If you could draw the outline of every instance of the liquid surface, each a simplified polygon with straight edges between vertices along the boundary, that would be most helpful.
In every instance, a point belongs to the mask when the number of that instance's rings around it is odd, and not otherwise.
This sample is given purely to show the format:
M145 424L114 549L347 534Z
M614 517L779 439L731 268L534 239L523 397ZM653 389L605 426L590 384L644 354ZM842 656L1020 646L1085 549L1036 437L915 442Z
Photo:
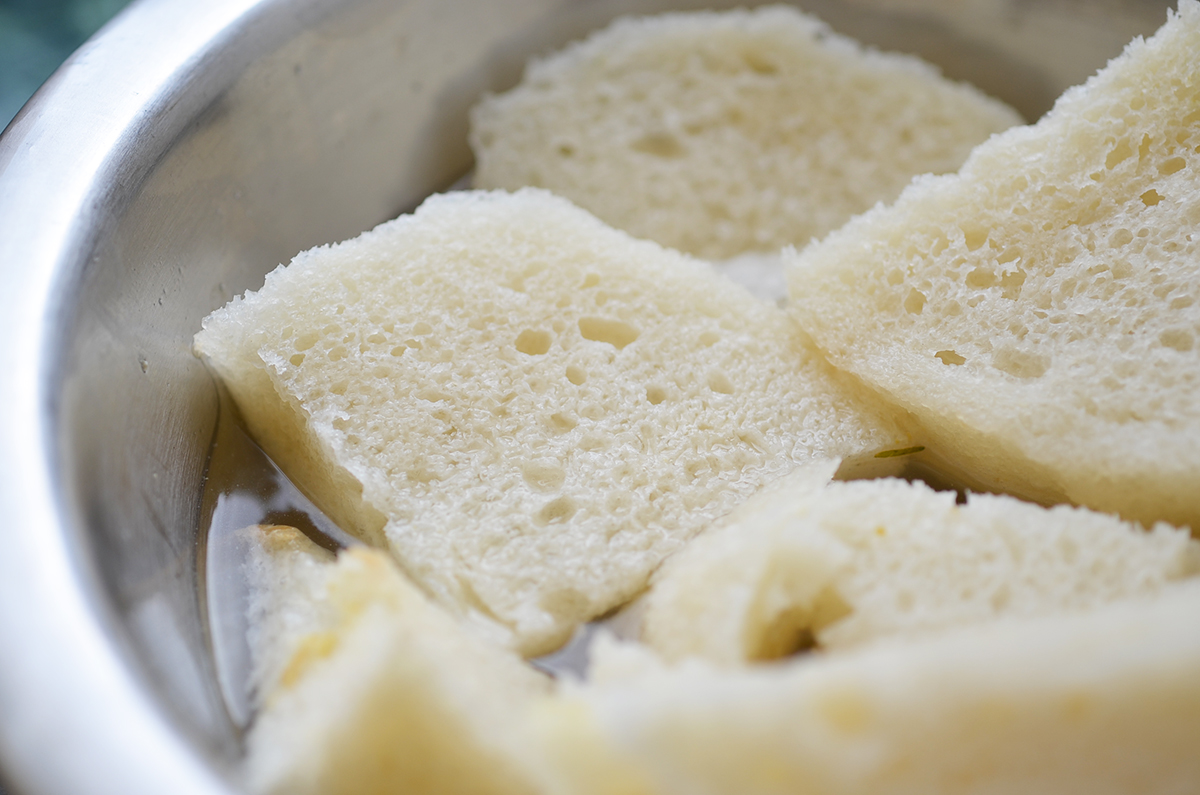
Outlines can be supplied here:
M217 426L210 454L202 502L202 605L206 607L210 640L219 685L230 717L239 730L247 728L253 716L251 686L252 663L247 636L250 591L246 563L248 553L246 535L237 531L255 524L281 524L296 527L317 544L331 551L362 543L339 528L296 488L275 463L251 440L242 427L236 408L222 387Z

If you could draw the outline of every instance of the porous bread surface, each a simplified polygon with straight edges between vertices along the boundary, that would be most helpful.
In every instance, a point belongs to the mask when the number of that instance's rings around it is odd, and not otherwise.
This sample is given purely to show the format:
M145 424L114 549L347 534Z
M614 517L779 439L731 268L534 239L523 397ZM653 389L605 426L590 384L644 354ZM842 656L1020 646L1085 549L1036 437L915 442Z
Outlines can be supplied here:
M507 93L486 97L472 111L470 141L476 157L475 186L483 188L543 187L565 196L620 229L701 256L720 260L749 251L776 251L786 244L803 244L880 201L893 199L915 174L956 170L976 143L1022 120L1013 110L968 85L945 80L934 67L912 56L879 53L831 32L823 23L788 6L776 6L747 11L677 13L645 18L625 18L550 57L529 63L522 83Z
M545 776L557 783L549 791L618 795L591 775L596 769L621 770L621 780L651 783L635 791L690 795L816 793L823 795L924 795L1013 792L1076 795L1180 794L1193 791L1200 778L1200 628L1200 582L1175 584L1152 598L1117 602L1088 612L998 621L932 637L876 644L839 655L808 655L788 663L728 671L694 659L678 666L621 664L628 677L565 690L562 699L545 704L536 726L548 740ZM595 744L589 757L574 751L571 736Z
M642 638L668 661L695 655L727 666L789 654L810 633L824 650L843 649L894 636L905 637L948 631L1012 616L1034 616L1094 608L1114 601L1159 593L1172 582L1200 574L1200 545L1185 532L1161 523L1149 531L1106 514L1065 506L1048 509L1008 497L976 494L958 506L955 493L934 491L923 484L890 479L805 485L751 498L718 527L694 540L656 573L646 600Z
M1006 131L979 146L957 175L918 178L891 207L873 209L797 255L789 255L790 310L836 365L851 371L922 422L932 448L990 486L1047 501L1072 501L1150 523L1159 519L1200 528L1200 252L1200 4L1181 0L1178 12L1148 41L1137 40L1085 84L1069 90L1037 125Z
M513 728L526 705L549 692L550 682L509 650L494 646L467 630L407 581L384 552L359 548L341 553L336 564L325 563L327 596L335 616L292 648L294 674L271 694L247 737L246 781L251 792L324 795L386 793L480 793L508 795L538 791L524 769L524 749L513 746Z
M585 212L544 191L476 192L431 197L418 210L351 241L310 251L269 275L264 287L208 317L195 345L227 382L256 439L342 527L369 537L383 537L406 569L436 598L479 624L506 625L527 654L549 649L575 625L636 595L659 562L710 521L801 460L861 455L912 443L905 430L864 400L861 389L836 373L808 346L789 317L712 273L707 265L607 227Z

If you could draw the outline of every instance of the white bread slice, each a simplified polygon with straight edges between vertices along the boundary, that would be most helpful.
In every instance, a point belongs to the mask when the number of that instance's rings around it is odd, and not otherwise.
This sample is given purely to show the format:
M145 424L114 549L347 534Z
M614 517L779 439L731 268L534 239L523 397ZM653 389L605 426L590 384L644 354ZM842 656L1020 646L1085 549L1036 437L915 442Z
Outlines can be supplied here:
M526 190L515 194L468 192L431 197L416 211L343 244L313 249L268 276L265 286L209 316L194 343L227 383L255 437L305 492L343 528L389 547L405 568L433 597L486 629L504 626L525 653L545 652L566 638L576 625L638 594L653 569L701 528L798 463L815 458L861 457L913 444L905 429L860 398L862 390L833 371L809 346L788 316L714 274L705 264L609 228L590 215L546 191Z
M682 13L623 19L552 56L529 63L522 83L507 93L487 97L472 111L470 141L476 157L476 188L544 187L568 198L620 229L705 258L723 259L750 251L776 251L786 244L804 244L882 200L892 200L916 173L955 171L976 143L1022 120L1014 111L970 86L945 80L936 68L912 56L879 53L830 31L825 24L786 5L746 11Z
M1138 39L1085 84L1068 91L1038 124L1001 133L978 148L957 175L919 178L891 207L872 210L790 259L790 309L837 365L850 371L921 420L936 452L977 485L1046 502L1070 501L1148 523L1160 520L1200 528L1200 235L1200 3L1181 0L1178 12L1149 40Z
M724 666L775 658L814 641L820 649L842 649L893 636L913 637L1016 616L1032 616L1097 607L1113 601L1158 593L1173 581L1200 573L1200 545L1185 532L1160 523L1149 532L1106 514L1064 506L1048 509L1005 496L971 495L966 505L956 505L956 494L934 491L923 484L890 479L832 483L796 482L753 497L719 526L696 539L655 573L643 616L642 639L670 662L697 655Z
M525 706L550 691L550 680L529 667L511 651L492 645L463 627L406 580L386 553L360 547L342 552L336 563L309 561L323 570L324 612L313 631L292 643L286 673L266 698L247 739L246 782L250 792L296 795L369 795L373 793L477 793L513 795L537 792L522 760L525 750L514 742ZM303 550L280 551L276 546L277 586L302 601L306 586L286 577L296 570L295 559Z
M835 655L807 655L791 663L727 670L696 659L670 669L643 650L641 663L624 659L602 684L569 688L561 698L540 703L533 726L548 752L543 771L545 792L578 795L649 793L699 795L997 795L1002 792L1035 795L1179 795L1195 791L1200 774L1200 611L1200 581L1173 585L1152 598L1114 603L1089 612L1004 620L918 640L894 640Z

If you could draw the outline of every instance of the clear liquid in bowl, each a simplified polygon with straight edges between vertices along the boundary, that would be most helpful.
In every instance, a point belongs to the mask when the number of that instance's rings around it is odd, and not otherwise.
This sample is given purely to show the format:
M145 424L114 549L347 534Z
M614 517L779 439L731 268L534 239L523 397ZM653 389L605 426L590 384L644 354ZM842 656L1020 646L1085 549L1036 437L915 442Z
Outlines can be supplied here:
M277 524L295 526L317 544L332 551L361 542L346 533L315 506L245 432L234 403L224 388L219 385L220 399L217 426L210 452L202 499L201 560L202 605L206 611L209 636L219 684L230 718L240 731L246 729L253 717L251 682L252 660L247 637L250 590L246 563L249 554L247 535L238 531L256 524Z

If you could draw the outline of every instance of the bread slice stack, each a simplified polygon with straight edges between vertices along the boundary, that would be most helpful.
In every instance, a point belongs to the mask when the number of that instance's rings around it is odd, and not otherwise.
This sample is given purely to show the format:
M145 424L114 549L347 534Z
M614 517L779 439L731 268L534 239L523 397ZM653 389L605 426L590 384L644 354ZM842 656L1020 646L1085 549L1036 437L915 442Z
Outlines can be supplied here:
M785 5L747 11L680 13L620 21L555 55L530 63L521 85L503 94L487 97L472 111L470 141L476 157L475 186L483 188L545 187L575 202L617 228L702 257L720 260L751 251L777 251L786 244L805 244L882 200L892 200L916 173L954 171L976 143L1021 121L1016 112L972 87L944 79L934 67L912 56L876 52L831 31L823 23Z
M530 654L551 650L576 626L638 594L653 568L699 530L796 464L814 459L866 458L914 444L899 419L877 411L857 384L841 378L810 348L789 317L714 275L704 264L607 227L584 211L542 190L513 193L468 192L432 197L416 211L343 244L311 250L268 276L265 285L208 317L194 344L228 384L254 436L306 493L341 526L390 551L429 594L490 635Z
M1085 84L1068 91L1037 125L1010 130L980 145L956 175L919 178L889 207L875 208L790 259L790 310L836 365L856 375L921 422L936 453L975 485L1047 502L1071 501L1149 524L1159 520L1200 528L1200 235L1200 3L1181 0L1178 10L1152 39L1136 41Z
M342 552L336 562L292 528L273 528L256 554L254 600L311 607L291 614L286 631L280 631L281 620L264 613L256 616L252 648L260 680L260 711L247 739L246 785L251 792L294 795L461 792L514 795L538 791L522 759L526 752L512 732L518 715L550 691L550 680L530 668L513 652L487 643L431 602L402 575L387 554L361 547Z
M973 495L961 506L953 492L935 492L923 484L890 479L820 484L813 478L790 477L739 507L721 526L696 539L656 573L646 601L641 638L663 658L673 662L694 656L727 666L780 657L801 648L848 649L890 638L918 638L1009 617L1026 617L1095 609L1114 601L1157 595L1171 582L1200 574L1200 545L1186 532L1161 523L1148 532L1113 516L1061 505L1050 510L1005 496Z

